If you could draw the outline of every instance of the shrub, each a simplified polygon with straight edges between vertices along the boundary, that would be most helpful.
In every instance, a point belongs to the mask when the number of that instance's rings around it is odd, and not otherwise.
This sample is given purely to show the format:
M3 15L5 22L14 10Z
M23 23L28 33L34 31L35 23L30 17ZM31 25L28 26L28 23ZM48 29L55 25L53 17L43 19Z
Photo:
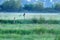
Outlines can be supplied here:
M37 24L35 23L42 24L47 24L45 23L52 24L60 24L60 20L55 20L49 19L51 20L45 20L45 18L41 17L39 18L41 19L37 19L35 18L28 20L30 19L20 20L15 20L15 24L19 24L17 23L22 24ZM6 23L14 24L14 20L0 20L0 24L1 23L7 24Z
M32 23L38 23L38 20L35 18L33 18L32 21Z
M57 20L47 20L47 23L50 24L59 24L59 21Z
M39 21L37 22L41 24L46 22L45 18L41 17L40 17Z

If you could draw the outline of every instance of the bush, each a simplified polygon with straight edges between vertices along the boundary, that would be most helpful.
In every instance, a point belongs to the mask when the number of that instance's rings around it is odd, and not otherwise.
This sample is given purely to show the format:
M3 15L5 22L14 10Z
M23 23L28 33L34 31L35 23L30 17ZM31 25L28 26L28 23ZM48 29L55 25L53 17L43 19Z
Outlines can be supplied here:
M45 18L41 17L39 18L41 19L37 19L35 18L28 20L30 19L21 20L0 20L0 23L8 24L6 23L14 24L19 24L17 23L22 24L38 24L36 23L41 24L47 24L45 23L52 24L60 24L60 20L55 20L49 19L51 20L45 20ZM15 23L13 22L15 21Z
M47 20L47 23L50 24L59 24L60 21L56 20Z
M28 24L33 22L30 20L15 20L15 24L17 23L24 24ZM6 23L14 24L14 20L0 20L0 24L1 23L7 24Z
M35 18L33 18L32 21L32 23L38 23L38 20Z
M43 24L47 22L46 21L45 18L41 17L40 18L38 21L38 23L42 24L43 22Z

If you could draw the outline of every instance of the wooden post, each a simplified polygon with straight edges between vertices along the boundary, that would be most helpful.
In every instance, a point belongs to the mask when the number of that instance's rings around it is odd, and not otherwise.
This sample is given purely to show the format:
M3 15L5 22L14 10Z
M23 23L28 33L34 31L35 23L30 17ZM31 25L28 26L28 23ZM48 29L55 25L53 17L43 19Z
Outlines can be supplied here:
M24 21L25 19L25 13L23 15L24 17Z
M15 16L14 18L14 25L15 23Z

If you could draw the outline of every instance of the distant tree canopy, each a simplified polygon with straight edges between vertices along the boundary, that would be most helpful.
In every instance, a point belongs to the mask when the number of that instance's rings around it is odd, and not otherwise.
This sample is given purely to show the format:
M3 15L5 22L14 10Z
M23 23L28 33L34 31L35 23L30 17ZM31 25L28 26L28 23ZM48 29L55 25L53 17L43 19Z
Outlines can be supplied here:
M51 6L51 7L44 8L46 7L44 7L42 2L38 2L38 1L34 3L26 4L23 6L21 4L21 0L9 0L5 1L1 6L0 4L0 11L5 12L3 11L8 12L23 12L27 11L28 12L58 12L59 11L60 13L60 3L56 3L52 6L54 7Z
M44 9L43 3L39 2L38 2L34 5L34 9L36 9L38 11Z
M25 4L24 7L25 10L32 11L34 9L34 5L32 4Z
M20 0L14 1L16 0L9 0L11 1L6 1L2 4L2 8L3 10L12 11L13 10L14 11L18 11L21 7Z
M58 10L60 10L60 3L56 3L55 5L55 9Z
M31 3L33 4L28 4L24 5L24 9L30 11L34 10L33 11L35 10L36 11L42 10L44 7L43 8L43 3L39 2L40 3L34 3L36 4Z

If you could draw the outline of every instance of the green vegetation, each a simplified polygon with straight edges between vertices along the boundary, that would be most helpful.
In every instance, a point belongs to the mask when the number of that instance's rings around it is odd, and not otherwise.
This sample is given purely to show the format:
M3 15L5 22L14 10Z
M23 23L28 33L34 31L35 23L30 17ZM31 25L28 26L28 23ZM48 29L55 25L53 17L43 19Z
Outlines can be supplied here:
M46 40L51 40L49 39L54 40L59 40L60 35L59 37L60 33L60 28L59 30L60 26L59 24L0 24L0 40L3 40L1 39L6 40L4 39L9 40L40 40L41 38L41 40L45 39Z
M27 4L24 5L24 9L30 11L39 11L43 10L44 6L43 8L43 3L41 2L36 2L38 3L33 4L35 3Z
M60 9L60 3L56 3L54 8L59 11Z
M53 19L48 20L44 19L46 18L40 17L40 19L33 18L31 19L26 19L14 20L0 20L0 23L4 23L5 24L9 23L10 24L15 24L13 23L18 24L38 24L36 23L41 24L60 24L60 20L51 20Z
M19 11L21 8L20 0L14 1L16 0L8 0L10 1L5 1L1 6L3 11Z
M46 8L43 6L45 4L42 2L38 1L34 3L27 4L23 5L21 5L21 0L11 0L3 2L0 6L0 12L35 12L33 13L37 12L41 12L45 13L46 12L51 12L49 13L53 12L51 13L55 12L53 13L60 12L60 3L56 3L50 7Z

